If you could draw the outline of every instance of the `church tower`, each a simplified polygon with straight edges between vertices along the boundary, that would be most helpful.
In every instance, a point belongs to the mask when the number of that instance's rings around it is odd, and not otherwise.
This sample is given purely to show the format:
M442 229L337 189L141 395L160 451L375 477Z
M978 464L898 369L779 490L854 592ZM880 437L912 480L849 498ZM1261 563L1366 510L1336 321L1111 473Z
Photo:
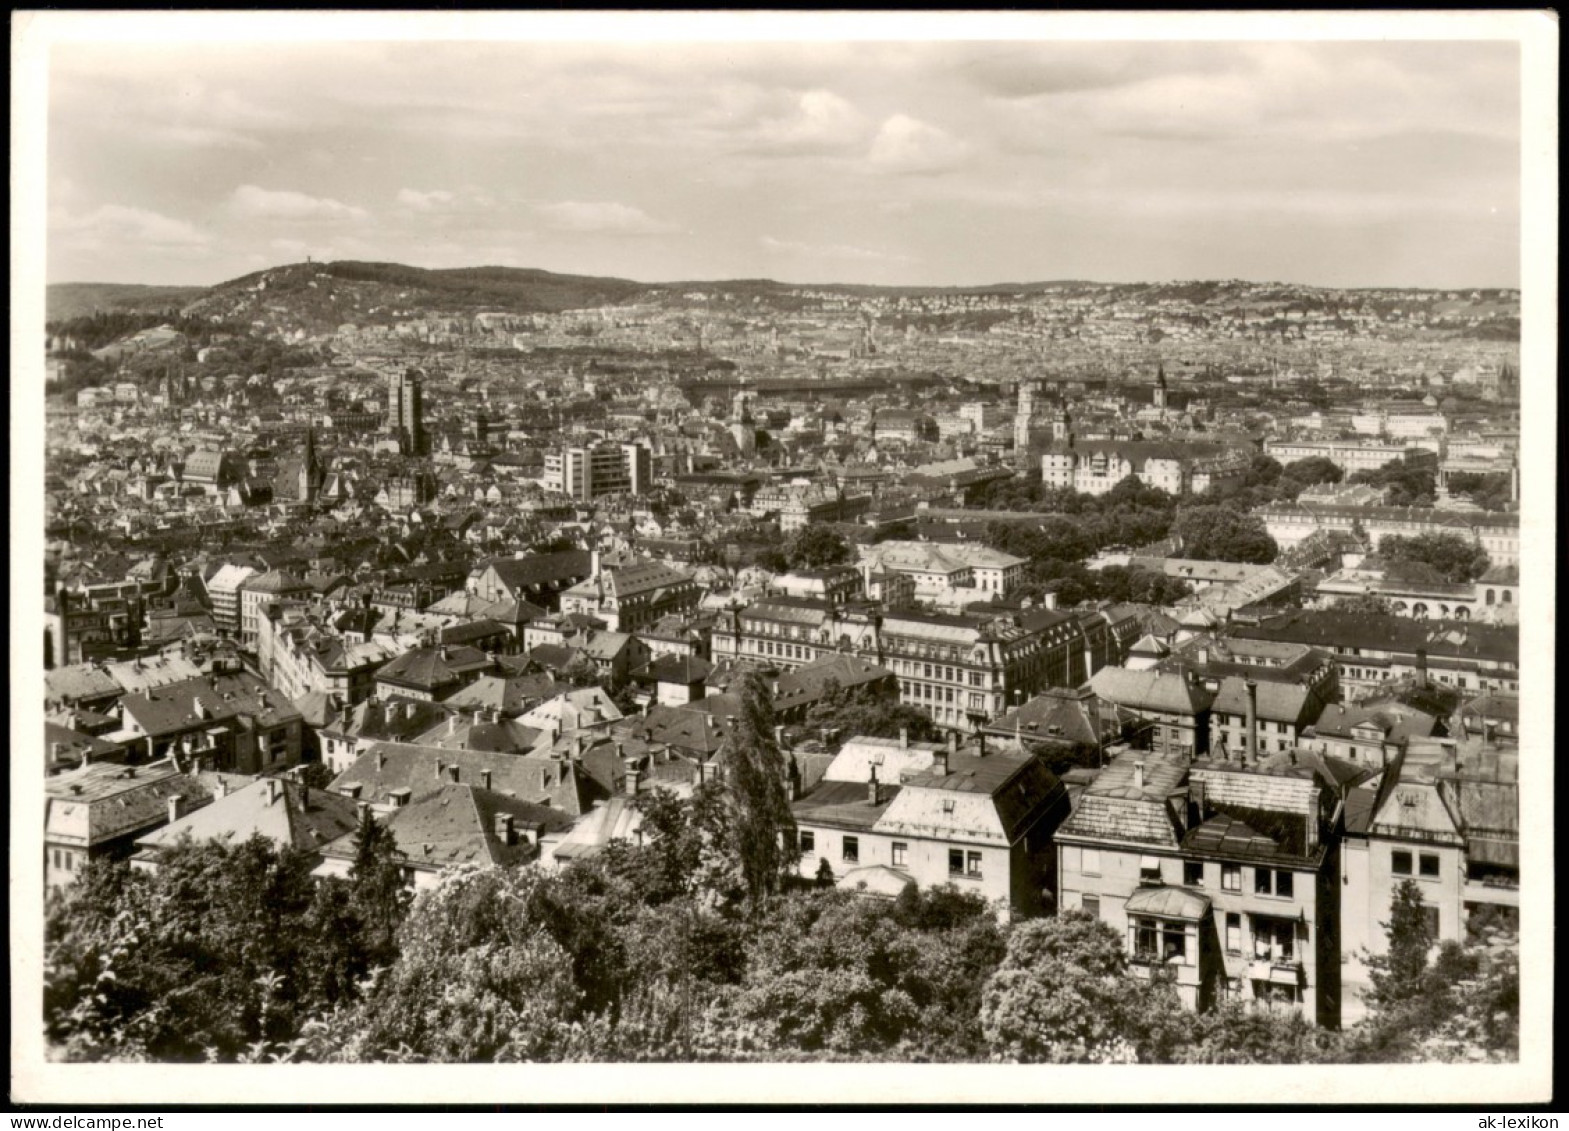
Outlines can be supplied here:
M300 501L313 504L317 501L318 493L324 476L316 452L314 424L307 427L304 449L299 474L298 488L296 497Z
M1154 394L1154 406L1163 414L1168 410L1168 385L1163 363L1158 365L1156 386Z
M1024 381L1019 384L1017 408L1014 425L1015 436L1014 440L1015 454L1021 458L1026 455L1030 446L1031 429L1034 421L1036 384L1031 381Z

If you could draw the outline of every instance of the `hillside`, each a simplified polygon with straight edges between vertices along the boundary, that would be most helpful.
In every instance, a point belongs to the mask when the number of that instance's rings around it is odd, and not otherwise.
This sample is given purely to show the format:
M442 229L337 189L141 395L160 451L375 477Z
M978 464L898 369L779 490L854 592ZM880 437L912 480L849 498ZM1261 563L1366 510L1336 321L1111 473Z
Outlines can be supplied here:
M298 339L337 332L340 328L465 321L480 313L514 317L525 331L532 316L589 308L634 305L668 311L727 311L742 316L853 309L859 303L895 303L881 312L893 329L910 323L921 329L982 331L1014 317L1007 303L1075 301L1105 310L1117 307L1164 311L1201 328L1218 316L1261 318L1263 324L1320 314L1336 324L1360 312L1378 317L1421 311L1423 324L1475 338L1513 339L1518 333L1518 294L1510 291L1438 292L1409 289L1341 290L1235 280L1121 284L1068 281L993 284L968 287L891 287L837 284L791 284L763 279L649 283L506 266L434 270L392 263L344 261L278 266L207 288L66 284L49 287L49 319L56 321L95 312L122 314L181 307L186 317Z
M176 286L150 286L130 284L95 283L67 283L48 285L46 293L46 321L52 322L83 317L99 312L109 311L132 312L155 311L181 307L206 293L207 288Z

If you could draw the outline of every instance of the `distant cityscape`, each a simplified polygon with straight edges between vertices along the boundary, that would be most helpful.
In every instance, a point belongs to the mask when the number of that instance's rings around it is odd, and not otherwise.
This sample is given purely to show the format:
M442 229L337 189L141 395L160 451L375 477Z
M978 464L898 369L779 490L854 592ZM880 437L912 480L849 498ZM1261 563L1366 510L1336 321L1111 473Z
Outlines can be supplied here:
M307 261L179 295L59 288L47 332L44 879L51 894L49 1040L64 1059L480 1059L634 1059L1500 1060L1518 1056L1520 614L1521 594L1519 294L1512 291L1341 291L1236 282L1135 285L1060 283L954 291L743 283L681 285ZM545 916L537 927L500 926L512 989L474 975L515 1020L477 1037L459 1006L425 1003L417 962L454 962L406 924L467 914L464 892ZM1110 979L1074 990L1122 1004L1048 1032L1032 1005L1103 965ZM182 965L241 996L230 1018L187 1004L148 1014ZM217 962L223 930L247 933L242 876L273 875L258 910L283 924ZM177 940L168 911L195 885L224 909ZM604 972L572 947L576 929L655 966ZM828 957L830 936L872 949L907 935L902 958ZM1079 960L1031 960L1029 947L1078 948ZM1244 1049L1244 1016L1275 1026ZM975 964L963 974L932 965L945 952ZM92 996L112 964L119 990Z

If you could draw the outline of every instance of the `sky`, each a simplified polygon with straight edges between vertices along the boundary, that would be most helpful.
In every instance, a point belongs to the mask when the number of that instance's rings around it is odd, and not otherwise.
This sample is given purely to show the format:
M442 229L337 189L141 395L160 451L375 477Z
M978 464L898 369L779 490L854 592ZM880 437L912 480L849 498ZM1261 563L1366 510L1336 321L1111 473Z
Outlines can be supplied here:
M209 284L309 256L445 267L500 265L657 281L766 277L795 282L955 285L1066 279L1128 282L1234 278L1336 286L1519 286L1521 229L1520 48L1513 42L894 41L246 42L55 43L48 60L48 280Z

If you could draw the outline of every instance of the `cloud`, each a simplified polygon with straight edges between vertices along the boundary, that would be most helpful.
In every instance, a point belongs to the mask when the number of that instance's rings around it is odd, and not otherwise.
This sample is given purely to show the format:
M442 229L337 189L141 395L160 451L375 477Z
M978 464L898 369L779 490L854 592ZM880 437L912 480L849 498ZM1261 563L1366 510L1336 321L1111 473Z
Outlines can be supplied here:
M780 239L765 235L758 242L767 250L783 254L806 256L814 258L844 261L909 263L916 261L909 256L842 244L814 244Z
M234 215L249 219L296 221L360 221L368 218L368 214L364 209L327 198L315 197L291 190L269 190L248 184L238 187L229 199L228 208Z
M795 155L839 151L861 144L871 123L851 102L829 90L811 90L800 95L789 113L764 120L758 125L752 150Z
M902 114L897 114L887 119L882 125L870 148L869 157L873 165L890 172L901 173L935 173L953 168L961 162L968 152L968 146L940 128Z
M78 216L57 209L50 217L50 228L60 239L63 246L80 251L109 247L138 248L164 253L195 254L204 253L211 243L210 236L189 223L141 208L108 204Z
M405 188L399 191L396 198L398 203L418 211L432 211L451 206L456 200L455 194L445 190L431 190L426 192Z
M665 234L676 230L673 225L655 220L638 208L614 202L581 202L570 201L536 206L536 210L548 226L560 231L581 234L628 235L652 235Z
M258 139L233 130L219 127L192 125L167 124L149 126L138 132L140 136L156 143L162 143L181 148L206 149L233 149L253 151L264 149L263 144Z

